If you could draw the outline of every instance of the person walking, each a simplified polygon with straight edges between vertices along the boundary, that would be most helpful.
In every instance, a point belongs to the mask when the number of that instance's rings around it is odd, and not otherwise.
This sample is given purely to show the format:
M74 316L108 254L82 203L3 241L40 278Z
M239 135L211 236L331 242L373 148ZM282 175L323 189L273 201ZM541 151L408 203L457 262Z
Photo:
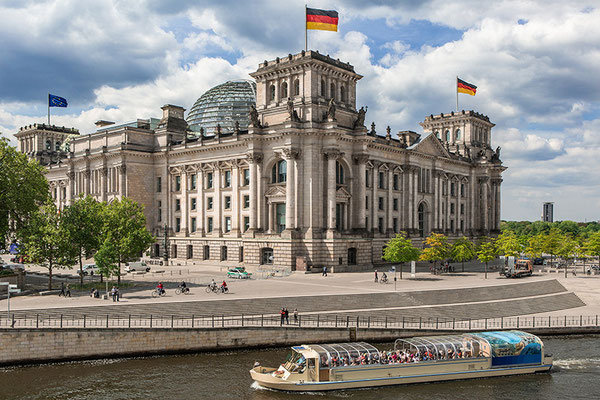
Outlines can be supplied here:
M378 283L378 272L379 271L375 270L374 281L376 283Z
M111 294L113 302L116 302L116 288L114 285L111 290Z
M288 307L284 308L284 312L286 324L289 325L289 312L287 308Z
M65 298L66 296L71 297L70 286L70 285L68 282L66 285L66 291Z
M323 269L322 276L327 276L327 266L324 266Z
M283 307L282 308L280 311L280 325L283 325L285 317L285 311Z
M297 308L295 308L293 314L294 319L294 323L297 324L298 322L298 312Z
M116 301L119 302L120 300L120 292L118 287L114 288L116 289Z
M64 282L61 282L61 290L59 294L59 298L61 296L65 296L66 298L65 290L65 286Z

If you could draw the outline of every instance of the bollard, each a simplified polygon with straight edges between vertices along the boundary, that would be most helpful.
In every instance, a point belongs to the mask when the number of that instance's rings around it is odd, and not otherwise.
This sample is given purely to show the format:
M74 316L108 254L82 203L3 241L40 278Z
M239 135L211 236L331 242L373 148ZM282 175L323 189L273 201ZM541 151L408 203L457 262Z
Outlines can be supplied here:
M535 315L533 318L533 323L532 327L535 328Z
M298 318L298 326L301 327L301 315L299 315Z
M468 323L469 321L469 328L467 329L471 330L471 319L470 317Z
M36 314L36 328L39 328L39 314Z
M488 319L486 317L485 320L485 324L484 322L485 330L487 330L487 323Z
M358 329L359 325L359 316L357 316L356 322L356 326Z
M550 329L551 325L551 316L548 316L548 326Z
M385 327L387 330L388 324L388 318L386 315L385 320Z
M63 316L61 313L60 318L60 328L64 327L63 326Z
M192 313L191 322L191 327L194 328L195 317Z
M319 327L320 321L320 316L321 315L317 314L317 327Z
M422 317L419 317L419 329L423 328L422 327Z
M264 325L264 314L261 314L261 327L265 326Z
M13 313L12 316L12 320L11 327L14 327L15 325L15 317Z
M215 325L214 320L214 315L211 315L212 325L212 327L213 329Z
M595 325L598 326L598 315L596 315L596 321Z
M346 327L348 328L349 326L349 315L347 315Z
M338 317L336 313L335 320L335 326L337 329L338 325Z
M440 329L439 328L439 317L436 317L436 330Z
M582 315L580 315L580 328L582 325ZM13 317L14 319L14 314ZM14 323L13 324L14 326Z
M452 323L452 328L454 331L455 327L455 318L453 318Z
M86 316L84 313L83 318L83 327L86 328Z
M171 328L175 327L174 326L174 317L172 314L171 319Z
M110 327L109 326L109 316L107 313L106 320L106 328Z
M519 316L517 316L517 330L519 328L519 324L520 320Z
M503 321L503 317L501 317L501 328L502 330L504 325Z
M244 314L241 314L241 326L244 327Z
M224 329L225 327L225 315L223 314L221 314L221 325Z
M567 317L565 314L564 319L564 327L568 326L567 325Z
M367 327L370 328L370 316L368 316L368 322Z
M405 319L403 315L402 320L402 329L406 328L405 327Z
M152 328L153 321L152 317L152 313L150 316L150 328Z

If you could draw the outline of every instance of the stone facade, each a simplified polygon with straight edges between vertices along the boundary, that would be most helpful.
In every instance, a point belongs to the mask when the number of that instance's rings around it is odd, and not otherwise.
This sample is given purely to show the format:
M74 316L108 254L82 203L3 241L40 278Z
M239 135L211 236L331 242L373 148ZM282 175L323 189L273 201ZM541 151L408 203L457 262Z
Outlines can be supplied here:
M149 228L158 240L151 250L152 256L163 257L167 249L171 259L250 266L269 265L294 268L298 265L326 266L338 271L368 268L381 262L382 249L395 232L406 231L418 244L431 232L441 232L451 237L494 234L499 230L501 174L505 169L500 160L500 149L493 150L490 145L492 124L487 117L472 111L427 116L421 124L424 134L405 130L392 137L389 127L384 135L377 134L374 123L368 130L364 125L366 109L356 109L356 84L362 77L350 65L313 52L302 53L262 63L251 76L257 81L256 111L252 111L248 131L218 132L212 136L190 138L187 133L182 107L164 105L162 120L139 120L135 123L104 128L90 135L72 137L68 153L42 157L33 152L27 153L46 163L52 194L60 208L81 194L90 194L103 201L127 196L144 204ZM62 132L60 128L35 125L23 128L17 133L23 151L27 151L29 142L44 143L44 137ZM64 136L73 134L72 130L64 130ZM165 232L169 248L165 249Z

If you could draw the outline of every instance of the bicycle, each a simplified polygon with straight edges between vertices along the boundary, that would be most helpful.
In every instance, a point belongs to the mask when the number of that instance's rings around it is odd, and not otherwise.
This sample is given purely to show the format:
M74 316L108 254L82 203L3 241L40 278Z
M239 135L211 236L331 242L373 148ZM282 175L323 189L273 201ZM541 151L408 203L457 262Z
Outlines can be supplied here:
M206 292L209 293L214 292L212 293L220 294L221 292L221 288L215 285L210 285L206 287Z
M190 289L186 287L186 288L179 287L175 290L175 294L178 295L182 294L182 293L186 295L190 294Z
M382 284L386 284L388 283L388 279L387 276L385 277L382 276L379 280L379 283Z
M166 296L166 290L163 289L159 294L158 289L154 289L152 292L152 296L153 298L162 297Z

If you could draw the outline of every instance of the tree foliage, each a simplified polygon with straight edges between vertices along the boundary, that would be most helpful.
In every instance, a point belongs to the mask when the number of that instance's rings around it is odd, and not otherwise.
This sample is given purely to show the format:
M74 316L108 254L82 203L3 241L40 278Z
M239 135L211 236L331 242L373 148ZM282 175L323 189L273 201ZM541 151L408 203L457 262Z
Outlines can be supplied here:
M455 241L451 248L450 253L450 258L454 261L461 262L462 266L462 270L464 273L464 262L472 260L475 256L475 247L472 241L467 238L463 236L456 241Z
M11 146L6 138L0 138L0 249L4 248L10 240L14 240L18 230L22 228L30 217L36 212L38 208L49 199L48 183L44 175L45 171L35 160L31 160L24 154L19 152Z
M419 258L420 260L429 261L440 261L445 259L449 257L450 246L447 238L444 234L432 233L426 238L425 242L426 246L422 252Z
M401 267L400 272L400 279L402 279L402 265L407 262L416 261L419 257L420 251L412 245L411 240L407 238L405 232L401 232L396 235L397 236L388 242L384 250L383 258L387 261L400 263Z
M507 230L503 232L498 237L496 241L496 248L499 254L509 257L509 256L518 257L522 251L523 247L517 237L515 233Z
M47 268L49 273L48 288L52 289L52 273L55 268L69 268L76 262L76 254L73 250L68 235L61 218L53 202L49 202L35 211L28 220L26 225L19 232L19 238L21 241L21 245L20 249L21 253L26 254L30 262L38 264L43 267Z
M487 280L487 271L488 263L496 258L498 254L497 246L495 240L489 238L485 238L485 240L478 246L477 253L477 257L479 261L485 264L485 277Z
M138 259L141 255L155 240L146 227L146 220L143 210L143 206L128 198L124 198L121 200L116 199L107 205L104 213L103 234L103 238L102 243L95 258L97 263L100 258L100 262L107 266L112 275L116 275L120 284L121 268L121 264Z
M599 269L600 267L600 232L596 232L591 234L585 242L584 247L585 245L585 250L587 254L595 257L599 257Z

